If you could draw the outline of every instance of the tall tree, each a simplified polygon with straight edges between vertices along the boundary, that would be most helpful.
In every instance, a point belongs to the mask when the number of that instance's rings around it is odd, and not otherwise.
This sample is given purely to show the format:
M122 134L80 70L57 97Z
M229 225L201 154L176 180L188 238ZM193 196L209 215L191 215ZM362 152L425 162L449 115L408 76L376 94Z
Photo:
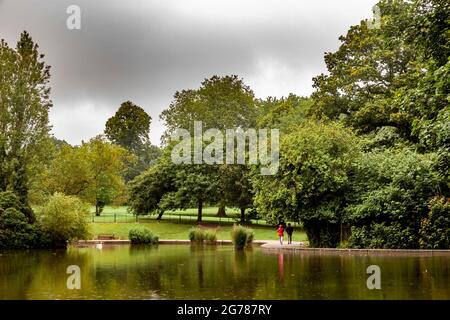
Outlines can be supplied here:
M280 166L277 174L270 176L254 175L255 196L254 203L258 212L262 213L268 221L276 222L280 220L303 221L311 247L332 247L337 245L339 241L339 227L343 216L342 212L346 205L352 169L352 164L359 155L358 140L351 131L335 123L318 123L314 121L309 121L293 132L284 136L281 140L280 157Z
M243 128L254 127L256 123L256 109L254 93L243 81L235 75L229 76L214 76L203 81L200 88L196 90L190 89L175 93L174 98L169 107L161 113L160 117L165 123L167 129L166 133L166 137L179 128L186 129L192 131L194 123L194 121L202 121L204 129L215 128L220 130L225 129L233 129L239 127Z
M149 136L151 117L140 107L130 101L122 103L115 115L107 120L105 130L105 135L110 141L127 149L137 154L144 145L149 141Z
M381 15L380 28L370 28L364 20L358 25L351 27L345 36L340 37L341 45L335 53L325 53L325 61L329 73L319 75L313 79L316 90L312 96L315 102L313 109L314 114L344 121L362 133L366 133L383 126L395 126L405 138L409 138L411 129L411 116L407 109L395 102L398 90L417 82L420 78L421 65L417 63L417 51L407 40L407 35L412 21L411 8L411 3L403 1L391 1L383 0L378 3Z
M124 174L125 180L129 181L147 169L155 160L160 154L159 148L151 144L149 137L151 118L142 108L130 101L122 103L115 115L107 120L105 128L105 135L110 141L128 150L137 156L137 161L128 167Z
M28 194L28 181L27 177L31 162L35 159L47 139L50 128L48 122L48 113L51 106L49 81L50 77L50 67L43 62L44 55L38 52L38 45L34 43L31 37L27 32L23 32L15 50L9 47L5 41L1 40L0 45L0 190L10 190L18 194L22 201L26 202Z
M190 89L175 93L174 98L168 109L164 110L160 116L165 123L167 129L164 138L167 139L176 129L181 128L186 129L193 133L194 121L201 121L205 130L212 128L221 130L230 129L255 127L257 114L256 101L253 92L250 87L245 84L242 79L235 75L229 75L221 77L216 75L203 81L200 88L196 90ZM225 215L225 206L219 205L218 215ZM221 203L226 202L224 198Z

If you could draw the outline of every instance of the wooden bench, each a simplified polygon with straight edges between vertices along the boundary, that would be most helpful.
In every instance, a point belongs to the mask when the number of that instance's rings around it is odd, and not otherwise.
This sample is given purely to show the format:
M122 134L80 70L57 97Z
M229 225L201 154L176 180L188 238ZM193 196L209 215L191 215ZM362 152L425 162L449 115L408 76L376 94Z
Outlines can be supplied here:
M115 235L113 234L99 234L97 238L99 240L113 240L115 239Z

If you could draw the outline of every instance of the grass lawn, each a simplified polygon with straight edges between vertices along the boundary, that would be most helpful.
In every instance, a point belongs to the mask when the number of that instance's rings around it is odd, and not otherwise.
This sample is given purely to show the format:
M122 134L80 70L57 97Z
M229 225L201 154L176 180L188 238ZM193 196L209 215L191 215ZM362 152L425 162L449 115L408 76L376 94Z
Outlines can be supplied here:
M94 239L99 234L113 234L118 238L123 239L127 239L129 230L136 227L140 227L144 226L148 228L162 239L176 239L187 240L189 229L196 225L196 223L182 222L183 223L162 220L160 221L152 220L152 221L136 223L98 223L100 222L89 223L91 233ZM255 240L278 240L276 229L270 227L254 225L250 227L255 231ZM219 225L212 223L202 223L203 226L213 228L217 231L217 236L218 240L227 240L231 239L230 235L232 224ZM306 233L299 231L294 231L293 241L307 241Z
M95 216L95 208L92 206L90 215L87 220L91 222L101 223L124 222L130 223L137 222L150 222L155 221L157 216L156 214L144 215L137 217L128 211L126 206L113 207L111 206L106 206L100 216ZM218 217L217 215L218 207L207 207L203 209L202 215L202 219L204 222L217 223L230 223L232 224L240 219L240 211L236 208L226 208L226 217ZM166 211L163 216L162 220L184 223L194 223L197 219L197 209L187 209L185 210L180 210ZM268 225L265 220L261 219L256 220L252 220L252 223L258 225ZM293 223L294 228L299 225L294 223Z
M115 207L107 206L99 217L93 216L95 209L92 209L92 215L89 219L92 238L96 238L98 234L114 234L117 238L124 239L128 239L128 233L130 229L140 226L144 226L148 228L162 239L175 239L188 240L189 229L197 225L197 209L193 209L170 211L164 213L162 220L156 220L156 215L143 216L139 216L139 223L136 223L136 216L128 212L126 207ZM226 208L227 218L219 218L216 216L218 207L209 207L203 209L203 220L202 225L216 230L218 240L227 240L231 239L230 232L236 217L240 217L238 209L230 208ZM254 231L256 240L278 240L276 228L272 226L263 225L266 221L260 220L256 222L256 219L251 227ZM306 234L294 226L296 232L294 232L293 241L307 241ZM95 222L91 222L93 217Z

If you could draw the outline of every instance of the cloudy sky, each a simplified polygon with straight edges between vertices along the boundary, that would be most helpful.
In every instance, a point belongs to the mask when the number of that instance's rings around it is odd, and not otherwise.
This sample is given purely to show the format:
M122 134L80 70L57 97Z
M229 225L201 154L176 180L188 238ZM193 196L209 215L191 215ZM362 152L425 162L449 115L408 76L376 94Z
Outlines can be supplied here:
M54 104L50 117L54 135L75 145L102 132L107 119L112 116L123 101L130 100L143 107L152 117L151 140L157 145L164 128L159 119L160 112L168 106L175 91L198 87L203 79L215 75L238 74L253 89L257 97L280 96L291 94L308 95L312 92L312 77L324 71L323 53L338 49L338 37L346 32L350 26L372 16L372 8L378 0L86 0L0 0L0 37L14 46L21 31L27 30L46 55L45 61L52 66L52 97ZM81 10L81 30L70 30L65 26L69 15L65 12L69 5L78 5Z

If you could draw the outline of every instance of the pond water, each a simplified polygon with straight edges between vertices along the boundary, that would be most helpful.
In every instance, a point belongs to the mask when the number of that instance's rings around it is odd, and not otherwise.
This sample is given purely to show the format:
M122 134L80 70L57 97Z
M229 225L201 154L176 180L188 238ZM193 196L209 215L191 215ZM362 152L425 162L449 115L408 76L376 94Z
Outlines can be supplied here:
M417 256L413 257L316 255L309 253L295 253L267 252L260 248L253 248L242 252L236 251L230 246L215 246L161 245L154 247L104 246L102 250L94 248L71 248L59 251L17 251L0 253L0 299L450 299L450 256ZM378 265L381 270L381 290L369 290L365 282L369 276L365 269L370 265ZM67 280L70 275L65 272L70 265L79 266L81 275L81 289L67 289Z

